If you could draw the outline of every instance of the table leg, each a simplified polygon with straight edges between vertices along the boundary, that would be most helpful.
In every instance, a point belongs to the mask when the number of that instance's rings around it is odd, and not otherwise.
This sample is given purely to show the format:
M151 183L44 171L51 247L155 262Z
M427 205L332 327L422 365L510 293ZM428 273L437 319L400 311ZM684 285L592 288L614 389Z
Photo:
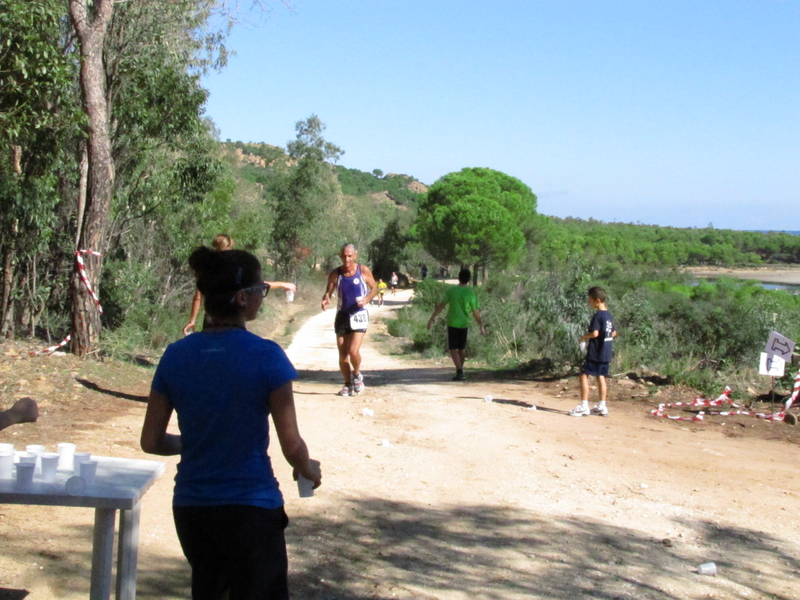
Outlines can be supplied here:
M139 524L141 503L137 503L131 510L121 510L119 530L117 569L116 600L135 600L136 592L136 576L138 557Z
M111 591L111 578L116 509L97 507L95 511L95 518L93 536L92 565L90 591L90 600L109 600Z

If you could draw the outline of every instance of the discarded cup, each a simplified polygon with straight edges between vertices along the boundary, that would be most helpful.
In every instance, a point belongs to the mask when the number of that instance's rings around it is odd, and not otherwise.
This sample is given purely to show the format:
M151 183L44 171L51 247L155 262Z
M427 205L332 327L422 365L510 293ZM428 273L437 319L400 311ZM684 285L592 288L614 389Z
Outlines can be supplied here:
M374 412L372 409L368 408L365 407L362 411L362 414L363 416L372 417L374 416Z
M91 452L75 452L73 458L73 474L80 476L80 464L87 461L91 460Z
M81 495L85 491L86 487L86 483L80 476L74 476L69 478L66 482L65 487L67 493L74 496Z
M493 397L490 395L486 395L484 399L485 402L491 402L493 401Z
M536 405L532 405L527 409L531 411L536 411L537 409Z
M286 297L286 301L290 303L293 302L294 298L294 292L291 290L287 289L285 293Z
M94 460L87 460L78 464L79 468L79 475L85 482L87 486L93 485L92 484L96 474L98 462Z
M57 446L59 457L58 470L73 471L73 461L76 445L72 443L59 443Z
M16 465L16 479L17 485L24 486L29 485L33 482L33 477L36 465L35 462L21 462Z
M14 465L15 453L12 451L0 451L0 479L12 479L14 471Z
M698 574L703 575L710 575L712 576L717 574L717 568L714 562L710 562L699 565L697 570Z
M40 456L41 466L41 473L42 481L47 482L53 482L56 478L59 459L59 455L56 453L45 453Z

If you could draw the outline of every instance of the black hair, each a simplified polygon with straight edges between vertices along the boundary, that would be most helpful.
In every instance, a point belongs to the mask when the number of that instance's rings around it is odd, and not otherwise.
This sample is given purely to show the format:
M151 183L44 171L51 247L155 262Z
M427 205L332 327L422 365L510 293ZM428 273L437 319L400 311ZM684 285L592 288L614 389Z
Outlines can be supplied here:
M604 303L607 298L607 294L604 288L597 286L593 286L588 289L588 296L596 300Z
M471 273L469 269L464 268L459 271L458 278L459 284L464 284L469 283L471 277Z
M189 264L195 275L198 289L204 296L204 307L206 312L213 317L220 318L236 316L240 310L239 304L230 302L238 290L263 283L261 276L261 266L257 258L247 251L239 250L214 251L206 247L198 247L189 258Z

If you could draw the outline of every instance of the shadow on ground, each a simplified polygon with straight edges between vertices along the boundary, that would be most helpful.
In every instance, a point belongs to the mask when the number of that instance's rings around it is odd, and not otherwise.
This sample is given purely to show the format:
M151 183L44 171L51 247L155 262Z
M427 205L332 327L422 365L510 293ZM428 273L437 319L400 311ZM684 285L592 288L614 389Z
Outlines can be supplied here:
M343 498L334 513L293 518L287 533L290 561L292 598L305 600L446 599L479 598L485 600L539 599L554 600L593 598L603 600L680 600L702 598L794 600L800 596L800 561L791 543L745 527L722 527L708 521L680 521L695 535L691 545L673 539L671 547L637 530L611 526L599 520L551 518L532 511L486 505L446 508L374 499ZM91 526L80 526L48 533L80 541L61 556L43 551L40 536L7 531L0 536L6 558L28 565L35 563L44 566L33 577L57 597L88 595L88 568L91 563ZM139 556L138 599L188 598L189 568L183 558L143 552ZM0 600L21 600L29 594L17 584L14 588L0 588ZM716 561L719 571L717 577L704 577L694 572L698 563Z

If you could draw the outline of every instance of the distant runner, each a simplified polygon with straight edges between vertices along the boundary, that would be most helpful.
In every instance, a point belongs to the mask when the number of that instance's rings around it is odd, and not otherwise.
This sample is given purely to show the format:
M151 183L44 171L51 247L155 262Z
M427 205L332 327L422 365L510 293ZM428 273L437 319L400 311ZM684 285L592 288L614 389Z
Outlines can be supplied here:
M387 284L380 278L377 285L378 295L378 306L382 306L384 301L384 295L387 289Z
M348 396L359 394L364 389L363 376L360 369L361 361L360 348L370 319L366 307L378 292L373 276L369 268L356 262L358 254L353 244L347 244L342 247L340 254L342 266L335 269L329 274L326 291L322 298L321 307L324 312L330 302L330 295L337 291L337 311L334 324L339 354L339 367L344 379L344 385L337 395Z
M390 280L390 288L393 296L394 294L395 296L397 286L399 282L399 278L395 272L392 272L392 274Z

